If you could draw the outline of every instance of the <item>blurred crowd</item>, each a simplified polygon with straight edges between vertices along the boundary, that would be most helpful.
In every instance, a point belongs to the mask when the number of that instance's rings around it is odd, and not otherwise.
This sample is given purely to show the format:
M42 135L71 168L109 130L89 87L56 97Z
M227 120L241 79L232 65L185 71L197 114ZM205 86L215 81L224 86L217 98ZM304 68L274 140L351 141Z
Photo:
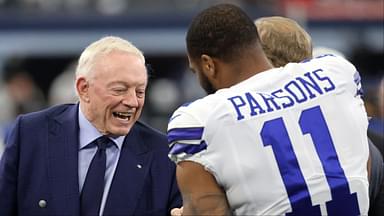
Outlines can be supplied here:
M203 8L213 4L222 3L224 0L193 0L189 1L171 0L155 0L157 1L149 0L48 0L50 1L42 0L0 0L0 7L8 9L20 9L26 11L60 12L78 13L86 11L109 15L116 15L124 13L128 11L131 13L139 12L140 13L153 13L174 11L185 12L192 11ZM276 0L227 0L224 2L235 4L245 8L256 8L266 10L275 10L282 1Z

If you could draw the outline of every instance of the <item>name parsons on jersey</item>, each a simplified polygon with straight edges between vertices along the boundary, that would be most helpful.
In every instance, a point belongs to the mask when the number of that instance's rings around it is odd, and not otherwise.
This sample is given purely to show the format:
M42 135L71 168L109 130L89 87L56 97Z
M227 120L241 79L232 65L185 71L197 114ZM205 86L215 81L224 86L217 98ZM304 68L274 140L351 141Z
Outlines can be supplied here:
M255 116L261 114L291 107L296 103L302 103L317 97L331 91L335 90L335 85L330 78L322 74L323 70L320 69L305 73L304 76L298 77L284 85L285 86L270 93L266 93L246 92L242 95L233 96L228 99L232 104L237 114L237 120L241 120L245 118L244 113L250 111L249 116Z

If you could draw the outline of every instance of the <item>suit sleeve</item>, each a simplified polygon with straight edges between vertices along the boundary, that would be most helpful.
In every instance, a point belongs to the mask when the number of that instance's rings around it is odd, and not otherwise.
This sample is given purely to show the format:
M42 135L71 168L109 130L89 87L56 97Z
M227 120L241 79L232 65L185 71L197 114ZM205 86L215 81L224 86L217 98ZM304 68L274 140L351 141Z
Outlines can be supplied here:
M174 208L179 208L183 206L183 203L181 195L177 184L176 177L176 170L174 164L172 164L174 168L173 169L173 175L171 189L170 193L171 193L169 197L170 197L169 204L168 212L170 215L171 210Z
M19 117L11 129L10 133L7 139L6 146L1 159L0 164L0 215L5 216L12 216L17 215L17 189L18 169L19 147L19 132L21 117Z

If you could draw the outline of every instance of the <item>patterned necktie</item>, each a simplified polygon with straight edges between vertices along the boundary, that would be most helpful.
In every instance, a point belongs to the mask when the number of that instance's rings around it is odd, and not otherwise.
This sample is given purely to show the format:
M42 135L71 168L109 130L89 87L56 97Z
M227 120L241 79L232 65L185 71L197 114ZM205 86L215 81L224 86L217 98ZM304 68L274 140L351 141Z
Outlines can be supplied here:
M98 147L97 151L92 160L89 167L83 187L80 198L81 199L81 203L80 207L82 216L95 216L99 215L100 207L104 189L104 179L106 167L106 148L110 146L112 141L106 136L101 136L92 142Z

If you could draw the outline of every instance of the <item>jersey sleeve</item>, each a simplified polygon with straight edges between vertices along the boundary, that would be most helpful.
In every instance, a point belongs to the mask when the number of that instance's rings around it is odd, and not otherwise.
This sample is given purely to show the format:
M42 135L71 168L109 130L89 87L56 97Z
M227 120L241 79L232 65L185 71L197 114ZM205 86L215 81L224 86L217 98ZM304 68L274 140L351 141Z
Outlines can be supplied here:
M207 168L209 168L210 164L204 156L207 150L207 144L203 137L205 128L203 119L201 115L207 113L197 107L187 107L181 107L175 111L170 120L168 124L167 136L170 149L169 154L169 158L176 163L183 161L193 161L198 163L202 165Z

